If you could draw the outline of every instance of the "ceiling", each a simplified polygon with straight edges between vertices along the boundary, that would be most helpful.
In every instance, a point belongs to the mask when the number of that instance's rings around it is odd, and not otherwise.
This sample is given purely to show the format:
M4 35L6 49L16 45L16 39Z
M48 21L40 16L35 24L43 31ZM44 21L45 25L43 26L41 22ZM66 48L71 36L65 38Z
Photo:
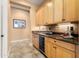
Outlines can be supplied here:
M36 5L41 5L44 1L45 0L26 0Z

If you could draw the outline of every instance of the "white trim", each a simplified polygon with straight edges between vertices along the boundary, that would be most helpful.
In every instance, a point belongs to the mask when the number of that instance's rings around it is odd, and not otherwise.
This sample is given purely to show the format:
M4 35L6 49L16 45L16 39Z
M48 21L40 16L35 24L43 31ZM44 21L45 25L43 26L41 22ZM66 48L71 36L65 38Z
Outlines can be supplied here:
M26 6L27 8L27 6L31 7L31 4L29 2L25 3L27 2L23 2L16 0L10 0L10 3L14 3Z
M30 10L30 6L25 5L13 2L10 3L10 4L12 8L20 9L25 11L29 11Z
M0 1L0 36L1 34L1 0ZM0 59L1 57L1 36L0 38Z
M2 0L1 4L2 2L2 33L4 36L2 39L2 58L7 58L8 56L8 17L9 19L8 14L8 6L9 2L8 4L9 0Z

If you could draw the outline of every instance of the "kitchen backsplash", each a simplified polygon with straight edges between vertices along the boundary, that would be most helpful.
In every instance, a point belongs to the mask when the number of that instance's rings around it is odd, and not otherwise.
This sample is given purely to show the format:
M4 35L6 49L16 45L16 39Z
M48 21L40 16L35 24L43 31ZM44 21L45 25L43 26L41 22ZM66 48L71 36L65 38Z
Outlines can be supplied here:
M72 26L73 28L73 30L75 34L79 34L79 24L77 23L60 23L62 24L58 24L53 26L47 26L48 31L59 32L65 33L71 30L70 29Z
M37 26L33 28L32 27L32 31L47 31L48 29L48 27L44 26Z
M32 31L49 31L58 32L65 33L71 30L70 29L72 26L73 28L74 34L79 34L79 23L62 23L60 24L48 26L40 26L32 28Z

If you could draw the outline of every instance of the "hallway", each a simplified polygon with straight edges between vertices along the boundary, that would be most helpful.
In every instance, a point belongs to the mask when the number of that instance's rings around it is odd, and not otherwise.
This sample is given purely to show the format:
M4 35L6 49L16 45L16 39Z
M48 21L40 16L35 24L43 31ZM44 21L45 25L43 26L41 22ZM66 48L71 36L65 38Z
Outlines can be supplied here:
M22 41L12 42L10 46L9 53L9 58L45 58L40 52L33 47L31 41L29 40L26 40Z

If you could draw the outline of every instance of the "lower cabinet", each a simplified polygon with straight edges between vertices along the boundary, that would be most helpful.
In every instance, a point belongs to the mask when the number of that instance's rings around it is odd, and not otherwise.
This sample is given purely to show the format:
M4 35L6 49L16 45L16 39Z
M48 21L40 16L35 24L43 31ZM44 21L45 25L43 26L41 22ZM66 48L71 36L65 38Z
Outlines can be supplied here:
M71 51L61 47L57 46L56 47L56 58L75 58L75 52Z
M75 58L75 52L67 50L67 49L62 48L62 57L67 58Z
M76 57L79 58L79 45L76 45Z
M55 52L56 54L54 46L52 43L51 44L49 40L45 40L45 53L48 58L55 58Z
M36 34L32 35L32 41L34 46L39 49L39 35L34 35Z
M57 45L56 44L54 40L50 38L47 38L46 36L45 41L45 53L48 58L75 58L75 52L67 49L61 46ZM53 40L53 41L52 42L52 40Z
M56 47L55 51L56 49L56 56L54 57L58 58L62 58L63 57L62 53L63 53L62 49L63 50L61 47L57 46L54 47Z
M46 56L51 57L50 55L51 53L51 46L50 48L51 43L47 41L45 43L45 52Z

